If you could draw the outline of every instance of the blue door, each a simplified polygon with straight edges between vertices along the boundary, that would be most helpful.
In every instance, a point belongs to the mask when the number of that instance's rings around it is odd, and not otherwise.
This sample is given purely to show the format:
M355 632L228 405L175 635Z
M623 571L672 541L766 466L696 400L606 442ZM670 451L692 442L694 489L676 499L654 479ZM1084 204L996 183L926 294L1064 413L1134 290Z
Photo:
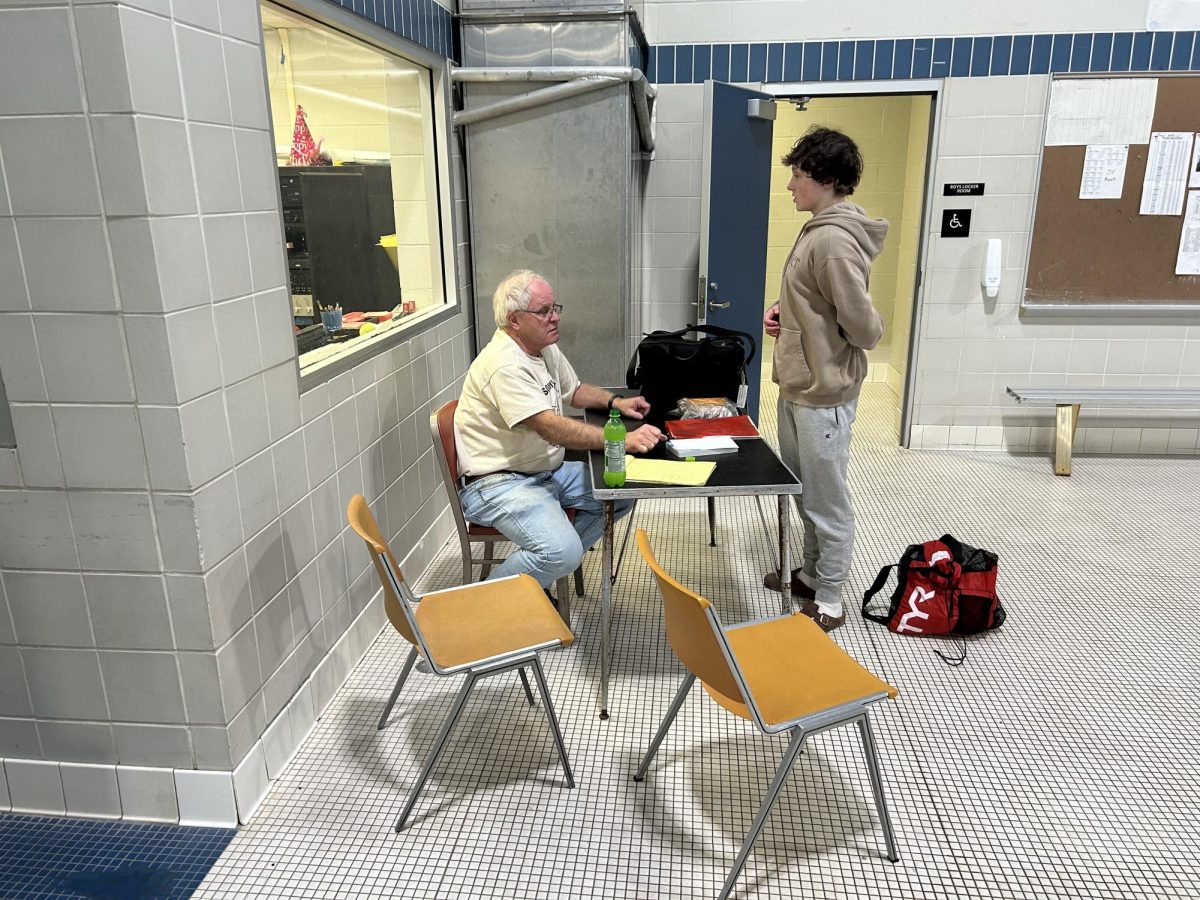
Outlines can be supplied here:
M698 301L701 321L754 334L758 351L747 373L748 392L746 410L757 422L759 410L759 391L769 200L774 100L770 95L710 80L704 84L704 137Z

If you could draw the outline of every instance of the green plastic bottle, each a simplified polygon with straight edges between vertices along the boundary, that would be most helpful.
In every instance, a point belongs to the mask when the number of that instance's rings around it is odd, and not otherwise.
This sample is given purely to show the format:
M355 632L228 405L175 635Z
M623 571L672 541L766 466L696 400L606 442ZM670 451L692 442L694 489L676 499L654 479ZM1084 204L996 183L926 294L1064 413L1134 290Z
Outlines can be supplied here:
M625 444L626 428L616 408L610 410L609 418L603 429L605 457L604 484L609 487L622 487L626 481L625 462Z

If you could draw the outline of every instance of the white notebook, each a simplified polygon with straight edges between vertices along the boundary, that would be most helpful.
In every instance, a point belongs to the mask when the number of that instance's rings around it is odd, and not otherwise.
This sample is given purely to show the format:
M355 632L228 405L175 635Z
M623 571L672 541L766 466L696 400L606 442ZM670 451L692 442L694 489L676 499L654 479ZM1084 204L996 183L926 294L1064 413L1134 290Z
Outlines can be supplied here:
M739 447L733 438L725 436L685 439L676 439L667 441L667 449L670 454L682 459L689 457L699 458L727 453L736 453Z

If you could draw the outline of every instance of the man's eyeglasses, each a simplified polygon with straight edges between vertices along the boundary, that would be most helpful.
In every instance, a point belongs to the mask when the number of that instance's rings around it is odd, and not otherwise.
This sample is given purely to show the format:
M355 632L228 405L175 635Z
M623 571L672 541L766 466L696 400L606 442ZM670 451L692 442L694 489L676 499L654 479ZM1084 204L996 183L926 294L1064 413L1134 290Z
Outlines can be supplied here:
M552 314L561 314L564 308L562 304L556 303L542 310L535 311L527 309L517 311L523 312L531 315L543 320L548 320Z

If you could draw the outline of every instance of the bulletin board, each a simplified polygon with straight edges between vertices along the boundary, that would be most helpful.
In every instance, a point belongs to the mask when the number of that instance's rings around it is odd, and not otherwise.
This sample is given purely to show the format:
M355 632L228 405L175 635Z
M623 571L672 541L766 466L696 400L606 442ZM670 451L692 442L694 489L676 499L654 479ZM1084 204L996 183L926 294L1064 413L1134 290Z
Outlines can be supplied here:
M1151 156L1149 143L1129 143L1119 199L1081 199L1087 144L1044 145L1031 240L1023 306L1034 311L1040 306L1105 307L1169 306L1192 311L1200 309L1200 276L1175 274L1188 205L1185 186L1183 211L1178 215L1145 215L1140 213L1147 163ZM1200 133L1200 76L1157 76L1150 131ZM1053 103L1047 115L1046 143L1052 142L1055 129ZM1188 166L1195 168L1194 145Z

